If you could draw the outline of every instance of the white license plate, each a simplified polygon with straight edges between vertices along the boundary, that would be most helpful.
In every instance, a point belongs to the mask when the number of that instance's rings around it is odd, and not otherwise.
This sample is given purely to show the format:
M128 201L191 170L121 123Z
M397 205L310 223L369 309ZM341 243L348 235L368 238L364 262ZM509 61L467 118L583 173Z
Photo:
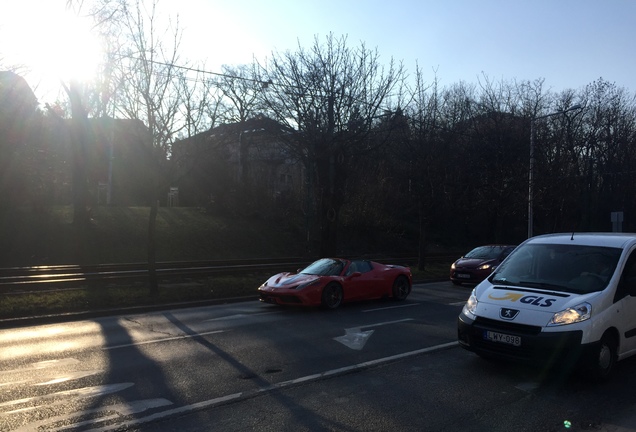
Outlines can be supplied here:
M484 331L484 338L490 341L495 342L509 344L515 346L521 346L521 337L517 336L504 334L490 331Z
M470 275L468 274L456 274L456 277L459 278L469 279L470 277Z

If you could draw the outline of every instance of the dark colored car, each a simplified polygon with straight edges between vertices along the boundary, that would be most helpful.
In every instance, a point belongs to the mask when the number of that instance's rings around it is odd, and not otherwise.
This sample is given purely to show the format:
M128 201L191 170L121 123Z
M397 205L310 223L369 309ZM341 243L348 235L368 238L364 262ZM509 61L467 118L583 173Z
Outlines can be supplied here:
M515 249L516 245L487 245L480 246L472 250L457 260L451 265L450 272L450 279L454 284L459 285L463 283L476 284L487 278L498 265Z
M280 305L309 306L321 306L328 309L335 309L343 303L350 301L374 299L385 297L403 301L409 295L412 285L412 276L409 267L394 265L387 265L367 260L352 260L337 258L324 258L318 260L296 273L285 272L272 276L258 288L260 301Z

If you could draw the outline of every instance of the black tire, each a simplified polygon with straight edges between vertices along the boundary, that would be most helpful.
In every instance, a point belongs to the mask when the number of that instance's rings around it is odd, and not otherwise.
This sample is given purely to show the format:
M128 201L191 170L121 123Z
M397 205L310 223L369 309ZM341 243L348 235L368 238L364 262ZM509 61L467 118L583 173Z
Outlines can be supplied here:
M452 280L452 282L454 285L461 286L462 284L461 282L454 280Z
M338 308L342 304L343 298L343 292L342 288L338 283L333 282L330 283L323 289L321 301L323 307L332 310Z
M594 378L598 380L603 380L609 377L615 368L617 362L618 354L617 356L618 343L615 336L610 333L605 333L601 339L599 346L591 360L591 371Z
M394 299L398 301L402 301L407 298L411 291L411 286L407 277L403 276L398 276L393 284L392 293Z

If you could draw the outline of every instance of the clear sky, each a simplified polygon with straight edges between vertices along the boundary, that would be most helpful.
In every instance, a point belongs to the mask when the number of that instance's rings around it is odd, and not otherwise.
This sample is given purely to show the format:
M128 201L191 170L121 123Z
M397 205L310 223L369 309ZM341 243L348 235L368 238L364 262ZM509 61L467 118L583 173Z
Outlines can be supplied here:
M545 87L558 91L568 88L578 89L600 78L636 93L636 0L320 0L159 0L159 8L166 14L179 13L183 32L183 56L193 62L205 62L207 69L218 72L221 64L235 65L250 62L253 57L263 58L275 51L282 52L312 45L315 35L322 39L331 32L337 37L345 35L351 48L364 42L368 49L377 49L382 60L402 61L410 72L419 64L429 82L436 76L443 87L460 81L475 82L483 75L498 81L545 79ZM0 56L6 63L15 58L27 59L37 69L48 69L26 53L34 47L58 38L61 31L50 31L54 9L64 9L65 0L2 0L0 20Z

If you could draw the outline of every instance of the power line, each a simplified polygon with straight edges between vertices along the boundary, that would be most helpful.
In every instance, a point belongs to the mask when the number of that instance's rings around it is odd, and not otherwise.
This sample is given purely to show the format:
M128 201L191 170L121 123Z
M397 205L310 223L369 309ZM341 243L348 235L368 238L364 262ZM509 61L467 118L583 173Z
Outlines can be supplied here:
M259 83L265 88L274 83L271 80L267 81L256 79L215 72L205 70L191 67L177 65L172 63L167 63L154 60L144 59L128 55L121 55L120 57L134 60L147 62L160 65L174 68L187 71L199 73L206 75L212 75L224 78L226 78L247 81Z
M267 81L259 80L261 79L243 77L239 76L216 72L190 67L177 65L173 63L162 62L155 60L145 59L129 55L118 55L122 58L127 58L133 60L148 62L154 64L202 74L207 75L211 75L229 79L233 79L252 82L260 84L264 90L270 86L275 86L303 91L305 89L299 85L274 83L271 79ZM370 107L377 107L373 103L355 98L351 99L360 104L366 105ZM187 80L196 81L196 79L185 77ZM298 93L297 96L303 96L305 93ZM390 98L393 95L387 94L386 97Z

